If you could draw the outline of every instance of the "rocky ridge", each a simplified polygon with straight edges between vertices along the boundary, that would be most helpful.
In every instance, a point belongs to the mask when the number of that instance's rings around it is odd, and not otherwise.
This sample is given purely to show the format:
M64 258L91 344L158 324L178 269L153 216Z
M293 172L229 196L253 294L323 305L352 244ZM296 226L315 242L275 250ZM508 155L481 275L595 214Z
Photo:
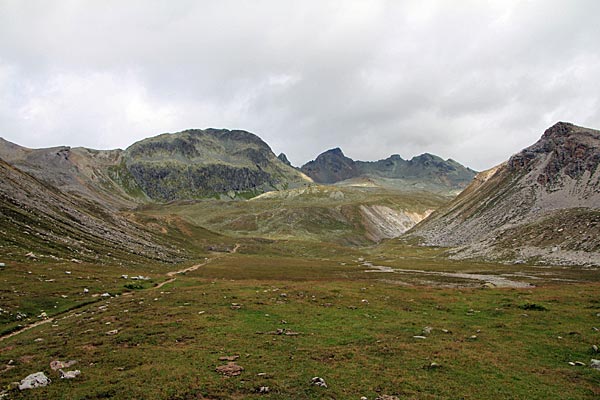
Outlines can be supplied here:
M356 161L344 155L341 149L335 148L321 154L314 160L307 163L300 170L318 183L354 186L365 186L369 185L408 190L426 190L438 192L458 192L466 187L477 173L453 160L444 160L437 156L426 153L408 160L404 160L397 154L380 161Z
M513 260L536 259L569 264L600 264L600 170L600 132L560 121L545 131L538 142L513 156L506 162L490 170L480 173L469 186L447 206L435 212L411 231L409 235L421 237L426 245L457 247L454 256L459 258L478 257Z

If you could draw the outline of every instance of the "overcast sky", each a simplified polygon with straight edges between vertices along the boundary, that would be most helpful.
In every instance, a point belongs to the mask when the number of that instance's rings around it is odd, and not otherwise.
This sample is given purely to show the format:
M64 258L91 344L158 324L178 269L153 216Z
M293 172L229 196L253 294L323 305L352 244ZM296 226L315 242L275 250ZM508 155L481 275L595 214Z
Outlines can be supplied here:
M489 168L536 141L547 127L560 120L600 129L600 1L516 1L338 0L208 1L0 0L0 137L28 147L67 145L104 149L125 148L137 140L166 132L212 127L249 130L264 139L276 153L285 152L294 165L301 165L327 149L340 146L353 159L376 160L396 153L407 159L427 151L480 170Z

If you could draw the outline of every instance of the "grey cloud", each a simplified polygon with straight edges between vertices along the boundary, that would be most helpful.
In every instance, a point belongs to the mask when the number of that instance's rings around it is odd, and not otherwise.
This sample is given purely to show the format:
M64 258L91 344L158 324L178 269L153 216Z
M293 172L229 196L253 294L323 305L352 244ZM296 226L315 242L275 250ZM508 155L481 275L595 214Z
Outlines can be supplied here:
M396 152L408 158L426 151L457 160L476 169L488 168L535 141L546 127L561 119L600 129L600 51L597 45L600 32L596 19L600 6L597 1L500 1L496 2L394 1L176 1L101 1L75 2L67 1L7 1L0 3L0 136L31 147L65 144L104 148L124 147L143 137L194 127L223 127L247 129L260 135L278 152L283 150L294 164L302 164L327 148L340 146L349 156L360 159L380 159Z

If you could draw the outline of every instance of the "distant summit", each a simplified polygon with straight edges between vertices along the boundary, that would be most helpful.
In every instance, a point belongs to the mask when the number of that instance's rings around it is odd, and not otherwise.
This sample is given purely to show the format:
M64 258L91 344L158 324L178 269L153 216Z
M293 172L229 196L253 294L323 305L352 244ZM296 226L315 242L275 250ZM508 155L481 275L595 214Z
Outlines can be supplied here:
M335 148L322 153L313 161L307 162L300 170L312 178L315 182L329 184L347 184L354 185L367 181L375 185L390 186L400 189L415 189L432 190L438 192L445 192L460 191L468 185L476 173L472 170L452 160L444 160L437 156L426 153L408 160L403 160L399 155L395 154L386 159L372 162L364 161L356 161L344 155L340 148Z

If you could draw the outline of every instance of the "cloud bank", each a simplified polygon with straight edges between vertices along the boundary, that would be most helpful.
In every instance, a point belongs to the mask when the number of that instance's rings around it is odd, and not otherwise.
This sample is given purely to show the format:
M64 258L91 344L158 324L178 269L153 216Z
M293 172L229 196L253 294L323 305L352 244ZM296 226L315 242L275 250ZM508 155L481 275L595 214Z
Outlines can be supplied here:
M4 1L0 2L0 136L31 148L66 144L96 148L124 148L142 138L189 128L231 128L253 131L270 144L275 152L284 151L295 165L302 164L330 147L340 147L354 159L373 160L397 153L406 158L428 151L478 169L489 168L537 140L545 128L560 120L600 129L600 23L600 1L348 1L113 1Z

